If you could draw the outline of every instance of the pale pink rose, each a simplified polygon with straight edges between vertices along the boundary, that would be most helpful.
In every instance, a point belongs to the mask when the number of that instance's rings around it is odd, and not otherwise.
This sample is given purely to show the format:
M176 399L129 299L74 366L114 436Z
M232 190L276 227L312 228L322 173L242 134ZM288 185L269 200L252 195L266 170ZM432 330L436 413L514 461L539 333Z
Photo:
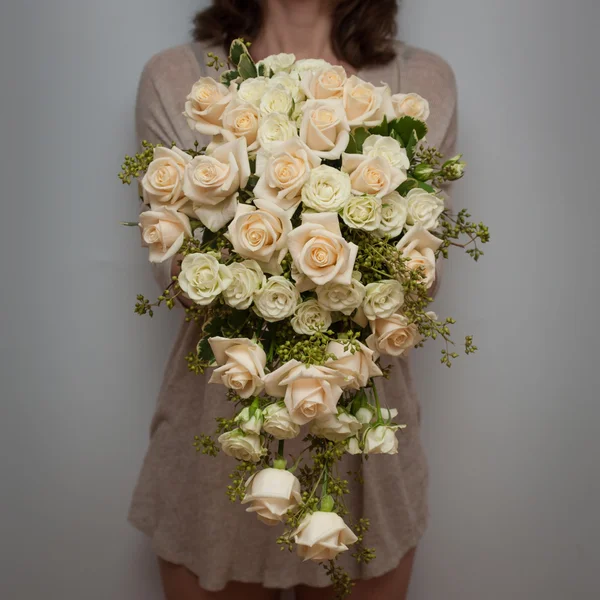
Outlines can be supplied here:
M184 114L187 118L188 125L200 133L211 136L216 135L222 132L222 114L233 97L229 88L210 77L201 77L194 85L186 101Z
M409 350L421 341L422 337L419 333L416 325L408 320L408 318L400 314L395 314L387 318L379 318L369 321L373 333L367 338L366 343L369 348L375 352L374 357L377 358L380 354L394 356L402 356L408 354Z
M153 210L158 209L164 205L176 205L183 197L183 182L185 167L193 159L190 155L175 147L170 148L159 146L154 148L153 160L148 167L141 183L143 192L143 198L145 203L150 205Z
M180 249L185 237L191 237L192 233L189 218L172 207L165 206L159 209L141 212L139 225L141 229L143 244L149 248L149 261L153 263L161 263L174 256Z
M347 350L343 344L337 341L330 341L327 347L327 352L335 355L338 358L328 360L326 366L335 370L342 374L345 379L343 387L358 390L366 386L371 377L382 376L382 372L373 359L374 352L370 348L359 342L359 349L353 353L349 347Z
M317 562L333 560L338 554L347 550L349 545L354 544L358 539L345 523L341 517L333 512L316 511L306 516L294 533L294 537L297 547L298 555L305 560L312 560Z
M344 86L343 103L349 125L353 127L372 127L380 124L385 116L389 119L393 118L394 114L391 102L391 92L387 85L377 87L370 83L362 80L353 74L346 82Z
M320 100L332 98L343 98L344 85L347 79L346 71L340 66L325 66L317 70L304 72L301 76L301 87L308 99L315 99Z
M350 127L347 121L341 99L329 99L327 100L307 100L303 107L303 114L300 126L300 137L315 154L324 159L338 159L346 148L348 144Z
M424 276L422 282L428 290L434 284L436 273L436 261L435 252L442 243L441 239L436 237L423 227L420 223L416 223L409 229L396 245L397 249L402 252L403 256L408 257L407 267L413 270L422 267Z
M389 161L380 156L371 157L360 154L348 154L344 153L342 157L342 170L350 175L352 191L354 195L372 195L381 198L397 189L407 176L405 172L391 165Z
M419 120L426 121L430 114L430 107L428 101L416 93L403 94L398 94L392 95L391 99L396 118L400 118L406 116L412 117Z
M236 97L228 105L222 115L222 135L225 140L232 141L237 138L243 137L246 139L248 152L252 152L258 148L258 143L257 138L259 122L258 109L250 103L242 102Z

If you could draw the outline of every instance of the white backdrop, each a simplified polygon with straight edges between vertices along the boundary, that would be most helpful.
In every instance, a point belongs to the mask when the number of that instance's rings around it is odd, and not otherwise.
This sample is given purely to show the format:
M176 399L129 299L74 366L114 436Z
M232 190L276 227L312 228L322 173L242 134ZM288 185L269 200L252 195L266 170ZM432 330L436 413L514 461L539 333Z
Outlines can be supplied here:
M457 317L456 337L473 331L480 353L456 361L451 371L437 364L440 348L431 346L418 353L417 372L424 414L424 435L431 466L432 522L418 555L411 600L591 599L597 592L599 517L600 394L597 347L600 323L597 313L600 205L597 189L600 75L600 6L596 0L487 0L407 0L401 22L404 39L442 54L454 67L459 85L461 118L459 146L469 160L469 177L456 187L455 204L467 206L491 227L493 241L479 265L457 254L448 266L436 310ZM116 177L122 154L135 150L132 112L137 78L145 61L156 51L186 40L197 1L119 0L20 0L0 8L1 314L2 379L0 596L9 600L161 600L154 560L144 537L125 523L129 499L146 447L148 427L176 318L159 310L151 324L132 313L135 294L156 292L137 233L117 226L137 213L131 190L122 188Z

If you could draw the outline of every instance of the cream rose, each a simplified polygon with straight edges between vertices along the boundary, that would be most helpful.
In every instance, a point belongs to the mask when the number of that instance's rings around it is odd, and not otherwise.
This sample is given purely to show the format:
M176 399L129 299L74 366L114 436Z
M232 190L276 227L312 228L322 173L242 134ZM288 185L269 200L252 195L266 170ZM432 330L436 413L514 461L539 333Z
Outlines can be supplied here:
M207 305L213 302L232 282L232 276L228 267L220 263L212 254L194 253L185 256L182 262L178 280L179 286L191 300L200 305Z
M363 142L362 155L370 157L380 157L384 158L389 162L391 166L401 171L406 179L406 172L410 166L410 162L408 158L406 150L402 147L398 141L392 137L376 135L371 135Z
M312 71L306 71L301 75L302 88L307 98L312 99L320 100L332 98L343 98L343 92L347 77L346 73L343 67L339 66L327 66L320 69Z
M264 419L263 427L264 431L272 435L278 440L291 439L297 437L300 432L300 426L292 421L289 412L284 403L275 403L266 407L263 413Z
M209 383L219 383L233 390L242 398L248 398L260 392L263 387L264 370L266 363L266 355L263 349L255 342L246 338L233 338L213 337L208 340L216 360L218 367L211 376Z
M288 236L288 247L298 271L309 279L308 288L312 285L323 285L329 282L336 282L349 285L352 279L352 272L358 249L355 244L346 242L341 233L337 214L329 212L323 213L302 213L302 224L293 230Z
M335 99L306 101L303 107L303 115L300 127L300 138L319 156L324 159L337 159L342 155L348 144L350 127L346 118L341 100Z
M246 492L241 504L251 503L250 507L245 510L249 512L256 512L259 520L268 525L276 525L282 522L287 512L300 504L302 500L300 481L290 472L284 469L266 468L252 475L246 483Z
M320 304L329 311L337 311L341 312L345 315L349 315L362 304L366 290L365 286L353 275L352 279L349 285L334 282L323 285L316 288L317 297Z
M407 267L412 270L419 268L422 270L423 276L422 282L428 290L432 286L435 280L435 252L443 242L438 238L425 229L420 223L415 223L406 233L395 246L402 254L408 258Z
M352 437L347 440L346 451L349 454L353 455L362 454L362 450L360 446L360 443L357 437Z
M356 417L362 425L367 425L373 421L375 414L374 408L365 406L362 406L356 413Z
M295 62L291 69L291 73L299 78L307 71L314 71L319 70L326 67L332 67L331 63L328 62L322 59L300 59Z
M379 228L381 220L381 199L376 196L370 195L353 195L344 206L341 215L343 220L349 227L369 231L373 231Z
M283 276L274 276L269 278L264 286L255 294L254 305L254 309L257 314L269 322L274 322L282 320L292 315L296 309L297 305L300 300L300 293L294 284Z
M201 77L193 86L191 92L187 97L184 114L187 118L188 125L203 135L213 136L221 133L222 129L221 116L232 98L232 94L229 88L210 77Z
M271 157L267 161L263 171L253 191L256 197L269 202L284 210L291 217L301 201L301 192L304 185L310 177L311 170L320 165L321 159L299 139L295 138L282 143L274 147Z
M264 93L259 106L259 111L262 118L269 114L274 113L282 113L288 115L292 112L294 104L292 96L283 85L277 85L268 88L266 92Z
M396 191L393 191L382 197L381 221L376 233L382 237L394 238L401 234L405 226L408 212L408 200Z
M271 373L267 374L264 380L266 394L278 398L283 397L292 421L299 425L305 424L316 418L337 413L336 405L342 393L343 376L334 370L324 366L311 365L307 366L296 360L291 360Z
M348 550L348 546L354 544L358 539L339 515L333 512L316 511L306 516L294 533L294 539L297 546L298 555L305 560L312 560L318 562L332 560L340 553Z
M260 148L264 150L268 155L272 154L275 148L279 147L279 143L298 137L298 131L296 125L287 115L280 113L270 113L260 120L258 128L258 133L257 137ZM258 171L258 161L257 163L257 173Z
M437 228L439 224L438 219L444 209L444 203L443 199L420 188L414 188L408 192L406 197L408 209L407 218L407 223L411 225L418 223L422 225L424 229L431 230Z
M217 440L221 447L224 453L238 460L257 463L266 454L267 450L262 445L260 436L253 434L246 434L240 428L221 434Z
M361 430L361 423L353 416L345 412L338 412L338 414L333 415L328 415L324 417L313 420L310 424L310 433L318 437L322 437L335 442L339 442L353 436Z
M232 278L232 282L223 292L223 298L226 304L238 310L245 310L251 305L255 294L266 282L266 278L259 264L253 260L246 260L231 264L229 268Z
M308 180L302 188L301 197L304 205L318 212L336 212L345 206L352 194L350 179L349 175L330 166L326 165L321 165L311 170Z
M395 115L398 119L404 116L412 117L423 121L427 120L430 114L430 107L428 101L416 93L403 94L399 93L392 96L391 100Z
M398 426L380 425L368 429L364 436L364 454L398 454L398 440L396 434Z
M353 74L344 84L343 103L348 122L351 127L373 127L379 125L387 115L389 121L393 116L393 108L391 102L391 92L387 85L377 87L370 83L362 80Z
M250 103L242 102L234 98L227 107L223 113L222 118L223 130L222 134L225 140L232 141L237 138L244 137L247 143L247 152L255 151L259 145L257 140L259 121L258 109Z
M173 257L180 249L185 237L191 237L192 233L189 218L172 207L165 206L160 209L142 212L139 217L140 221L139 225L141 232L143 244L149 248L149 261L153 263L161 263Z
M237 423L240 429L246 433L253 433L259 436L263 423L263 413L260 409L256 408L252 411L251 407L245 407L238 413L234 419L235 423Z
M410 322L404 315L399 314L395 314L387 318L379 318L370 321L372 333L366 340L367 346L375 352L375 358L380 354L394 356L400 356L408 354L409 350L421 341L421 337L415 324Z
M227 237L232 243L234 251L245 258L256 260L259 264L262 270L268 273L281 273L280 264L287 252L287 238L292 229L291 221L284 211L276 205L263 200L255 199L256 207L244 204L238 205L233 221L229 224Z
M295 332L299 334L309 335L313 335L314 333L327 331L331 325L332 321L330 312L322 307L317 300L313 298L305 301L298 305L294 316L291 320L291 324Z
M251 104L258 109L262 98L267 89L269 80L265 77L257 77L255 78L247 79L242 82L237 89L237 96L242 102L246 102Z
M242 137L230 142L225 143L216 148L210 156L201 155L193 159L186 167L183 190L186 196L192 201L194 212L204 225L212 231L216 231L222 227L234 217L236 211L238 190L246 186L250 173L246 139Z
M391 165L387 160L382 157L370 157L359 154L348 154L344 153L342 159L342 170L350 175L352 192L357 195L374 195L380 198L395 190L402 182L406 180L406 174Z
M300 82L297 77L286 72L277 72L269 81L269 87L280 86L286 89L291 96L295 104L302 102L306 99L305 94L301 87Z
M366 287L366 292L363 304L363 309L368 319L371 320L378 318L388 318L398 310L404 302L404 295L402 286L400 282L396 280L381 280L381 281L368 284Z
M373 359L373 351L362 343L358 342L359 349L352 352L351 348L347 348L344 344L338 341L330 341L327 347L327 352L336 356L336 359L331 359L326 362L326 366L335 370L343 375L345 380L343 387L358 390L366 386L371 377L382 376L382 372Z
M185 167L193 158L176 147L168 148L159 146L154 148L153 155L153 160L149 165L141 182L144 202L150 205L153 210L159 209L163 205L173 205L183 198L183 180Z
M275 74L281 72L289 72L293 66L296 60L295 55L290 53L278 53L280 54L271 55L262 60L257 63L257 67L263 65L268 69L270 69Z

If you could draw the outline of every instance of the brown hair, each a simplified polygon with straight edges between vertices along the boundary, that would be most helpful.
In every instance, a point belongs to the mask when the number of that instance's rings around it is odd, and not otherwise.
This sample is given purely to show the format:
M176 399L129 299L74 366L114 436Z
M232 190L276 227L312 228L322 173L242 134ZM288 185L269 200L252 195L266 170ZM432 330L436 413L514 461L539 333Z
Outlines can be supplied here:
M356 69L390 62L395 56L394 42L397 30L396 23L398 4L396 0L336 0L333 21L335 25L331 33L332 46L336 56ZM263 11L261 0L213 0L212 6L195 15L193 35L196 41L208 41L222 46L228 52L231 41L239 36L249 41L256 39L262 25Z

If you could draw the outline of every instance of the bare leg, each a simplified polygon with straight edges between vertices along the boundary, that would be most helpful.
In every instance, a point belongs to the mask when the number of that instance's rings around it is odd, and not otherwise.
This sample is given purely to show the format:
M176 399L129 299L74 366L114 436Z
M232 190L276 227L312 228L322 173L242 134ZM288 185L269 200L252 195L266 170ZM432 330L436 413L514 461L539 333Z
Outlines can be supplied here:
M183 566L170 563L159 558L160 573L166 600L238 600L242 598L246 600L275 600L279 598L279 590L264 589L260 584L245 584L237 582L230 582L223 591L215 592L209 592L204 590L199 586L197 576Z
M416 549L412 549L405 555L396 569L380 577L356 582L352 593L351 600L406 600L413 566ZM306 586L299 586L296 590L296 600L334 600L335 595L331 588L313 588Z

